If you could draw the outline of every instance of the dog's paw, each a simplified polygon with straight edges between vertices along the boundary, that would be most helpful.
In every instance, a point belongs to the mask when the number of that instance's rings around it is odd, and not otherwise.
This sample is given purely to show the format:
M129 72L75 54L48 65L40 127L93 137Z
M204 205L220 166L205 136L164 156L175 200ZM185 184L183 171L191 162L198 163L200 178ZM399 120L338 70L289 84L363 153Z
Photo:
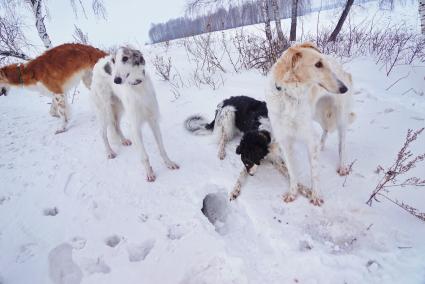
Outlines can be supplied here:
M154 182L156 179L155 173L154 173L152 168L150 166L150 168L146 175L146 180L149 182Z
M229 200L232 201L236 199L240 194L241 190L240 186L236 186L236 187L230 194Z
M123 144L121 145L128 146L132 145L132 144L131 140L127 139L123 139L121 143Z
M179 165L172 161L168 161L167 160L166 165L168 168L173 170L181 168L179 166Z
M349 174L350 173L350 169L346 166L341 166L337 169L337 173L341 176L345 176Z
M310 197L310 203L316 206L320 206L324 203L323 199L317 196L314 196Z
M296 194L290 193L289 192L283 195L283 201L287 203L292 202L296 199Z
M239 192L234 191L230 193L229 201L233 201L237 199L240 194L240 192Z
M225 151L221 151L218 153L218 157L220 160L224 160L224 159L226 156L226 152Z
M298 185L298 192L303 196L310 199L312 195L312 192L310 188L300 183Z
M55 131L55 135L66 132L68 130L65 128L60 128Z
M115 152L111 151L110 153L107 153L107 158L110 159L114 159L117 155Z

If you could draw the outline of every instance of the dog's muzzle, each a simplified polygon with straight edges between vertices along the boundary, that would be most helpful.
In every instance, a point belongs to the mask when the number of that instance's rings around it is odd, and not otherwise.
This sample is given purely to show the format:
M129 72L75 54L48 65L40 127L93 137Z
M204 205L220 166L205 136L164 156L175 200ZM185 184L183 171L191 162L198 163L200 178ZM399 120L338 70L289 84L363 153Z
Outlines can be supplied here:
M258 167L259 166L255 164L248 170L248 174L251 176L255 176L253 175L255 174Z
M115 77L114 79L114 83L117 84L122 84L122 78L120 77Z

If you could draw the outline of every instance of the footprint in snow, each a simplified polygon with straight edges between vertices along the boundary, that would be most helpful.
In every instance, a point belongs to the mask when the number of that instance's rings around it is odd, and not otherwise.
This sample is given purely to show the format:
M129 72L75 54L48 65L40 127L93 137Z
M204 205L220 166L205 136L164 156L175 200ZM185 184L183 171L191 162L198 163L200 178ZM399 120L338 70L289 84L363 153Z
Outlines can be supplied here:
M184 226L180 224L173 224L175 225L171 225L168 229L167 237L171 240L176 240L180 239L186 234L186 230Z
M153 239L148 239L142 243L138 245L139 244L128 244L127 249L129 260L131 262L139 262L144 260L149 254L153 248L155 244L155 240Z
M19 263L23 263L27 261L29 259L33 257L38 246L36 243L28 243L21 246L20 246L18 254L16 258L16 262Z
M82 282L83 274L79 266L73 261L72 254L72 246L67 243L62 243L50 251L48 256L49 268L49 274L51 281L55 284L78 284Z
M229 206L228 197L224 192L212 193L207 194L203 200L203 205L201 211L207 218L211 224L213 224L215 228L218 233L223 234L221 229L225 223L230 210Z
M120 236L116 235L114 235L107 237L105 240L105 244L110 247L113 248L117 246L121 241L122 238Z
M100 273L103 274L107 274L111 272L111 269L100 256L99 258L91 259L86 259L82 261L82 266L85 272L89 275Z
M50 208L45 208L43 211L43 215L46 216L55 216L59 213L59 209L58 211L57 207L54 207Z

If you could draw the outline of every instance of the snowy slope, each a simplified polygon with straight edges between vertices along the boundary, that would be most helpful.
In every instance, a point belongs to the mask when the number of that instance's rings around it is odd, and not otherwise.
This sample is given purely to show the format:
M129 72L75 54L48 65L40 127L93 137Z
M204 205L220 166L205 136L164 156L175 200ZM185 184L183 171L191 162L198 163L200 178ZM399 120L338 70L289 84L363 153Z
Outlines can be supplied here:
M348 152L350 161L356 160L351 175L346 179L336 174L337 152L337 139L335 134L331 136L321 158L321 187L325 202L322 208L313 207L301 196L292 204L283 204L281 197L288 187L287 180L276 172L271 165L262 165L254 177L250 177L237 201L230 203L227 198L243 165L234 153L238 141L230 142L226 159L221 162L217 157L217 146L211 137L192 136L183 129L182 121L192 113L202 113L211 119L217 103L232 95L245 95L263 99L265 79L255 71L226 75L224 86L215 91L193 87L181 89L181 96L176 100L165 82L155 81L162 115L161 125L166 146L171 158L180 164L181 170L169 171L161 161L150 131L144 131L145 141L157 179L155 183L145 183L143 168L134 147L125 147L115 144L118 155L115 160L107 160L88 93L82 86L72 105L72 118L69 131L59 135L52 134L60 121L47 115L50 99L28 91L18 89L0 100L0 276L0 284L53 283L261 283L425 283L425 228L424 223L387 202L377 203L371 208L365 204L379 177L374 171L379 164L385 166L391 163L402 143L407 129L425 127L424 96L411 94L400 96L408 88L424 89L423 71L412 71L409 77L387 91L388 86L411 69L399 66L389 79L370 58L356 58L344 65L352 74L356 85L355 108L357 119L348 132ZM396 190L391 195L425 211L423 188ZM304 182L308 181L305 149L300 145L297 166ZM189 69L184 52L175 45L169 49L175 63ZM210 212L216 223L211 224L201 211L205 197ZM415 153L425 153L425 136L413 144ZM147 57L153 57L159 49L151 47L144 50ZM413 172L423 177L425 167L423 163ZM128 134L128 125L124 124L124 132Z

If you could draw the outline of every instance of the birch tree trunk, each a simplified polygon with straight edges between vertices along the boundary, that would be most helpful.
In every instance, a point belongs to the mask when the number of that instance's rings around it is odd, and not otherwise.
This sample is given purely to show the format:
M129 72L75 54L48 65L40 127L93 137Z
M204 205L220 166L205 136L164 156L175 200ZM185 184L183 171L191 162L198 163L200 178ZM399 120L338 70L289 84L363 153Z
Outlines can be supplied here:
M286 40L283 33L281 25L281 20L278 3L277 4L277 0L271 0L272 5L273 7L273 11L274 19L276 27L278 38L281 44L285 44Z
M38 34L43 43L46 49L47 48L51 48L52 44L49 36L47 33L46 28L44 22L44 17L42 14L42 0L31 0L27 2L31 5L31 6L34 16L36 20L36 28L38 32Z
M291 15L291 22L290 37L290 41L295 41L296 39L297 20L297 16L298 0L292 0Z
M422 35L425 35L425 0L419 0L419 14L421 22L421 31Z
M348 15L354 0L347 0L345 7L337 24L334 30L330 36L328 40L328 42L333 41L335 41L337 36L339 33Z
M270 10L268 0L262 0L262 11L265 23L265 31L267 40L271 43L272 41L272 37L271 26L270 22L271 22L269 10Z

